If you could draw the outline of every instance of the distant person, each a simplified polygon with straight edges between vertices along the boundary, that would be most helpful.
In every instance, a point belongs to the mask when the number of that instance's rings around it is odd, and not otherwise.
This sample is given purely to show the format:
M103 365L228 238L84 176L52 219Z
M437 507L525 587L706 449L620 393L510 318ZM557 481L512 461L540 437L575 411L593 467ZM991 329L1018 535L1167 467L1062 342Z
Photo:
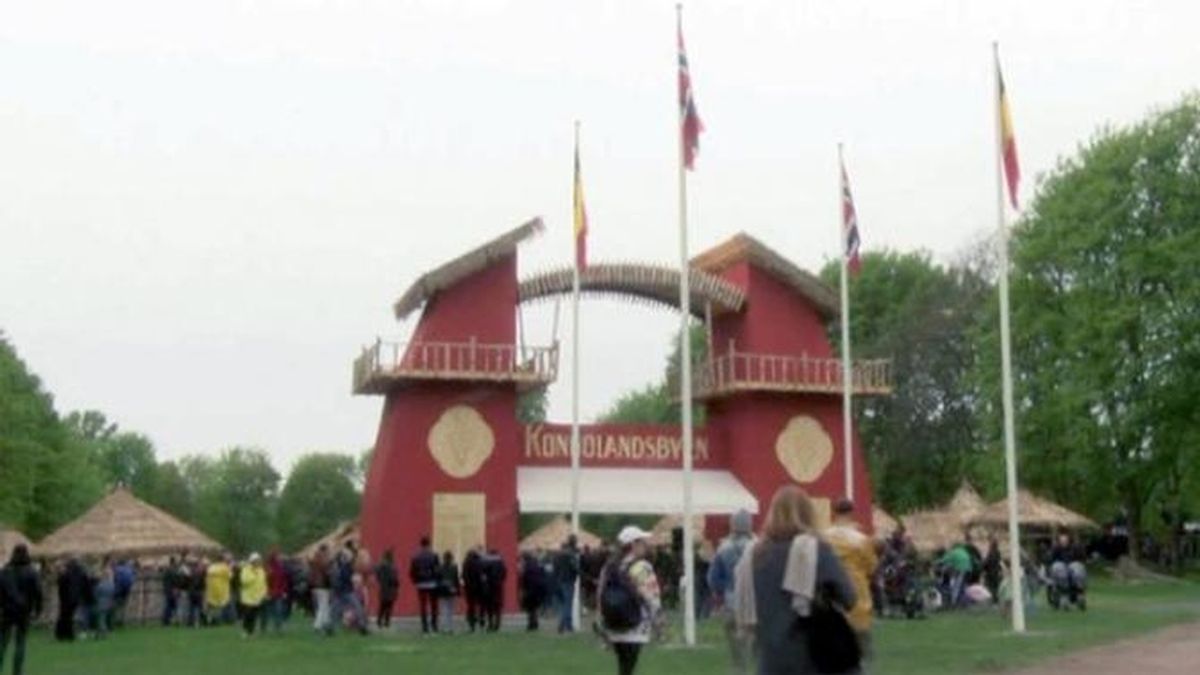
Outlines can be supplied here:
M205 570L205 617L208 624L213 625L230 621L229 608L231 601L231 583L232 571L229 560L229 555L209 563Z
M398 573L396 568L392 549L387 549L384 553L381 560L375 567L375 575L379 590L379 606L376 624L380 628L389 628L394 604L397 598L400 584Z
M962 591L966 586L966 582L973 568L973 563L969 552L964 543L958 543L953 546L940 557L938 562L945 572L948 578L949 595L948 602L948 607L958 607L963 601Z
M331 582L332 598L330 607L331 619L326 629L326 634L332 635L336 626L345 625L345 612L350 611L355 629L363 636L368 634L366 613L359 590L355 585L355 565L356 555L353 549L344 549L339 552L332 568Z
M796 618L814 618L814 602L844 610L856 606L857 595L833 548L815 535L813 507L807 495L796 486L788 485L778 490L772 499L759 540L745 552L735 571L735 586L737 621L742 630L754 630L759 675L799 675L819 672L814 660L823 656L811 653L807 625ZM844 643L826 645L828 650L859 649L851 628L845 626Z
M161 579L163 598L163 608L161 620L163 626L168 626L173 623L178 606L178 602L181 584L179 564L175 556L170 556L166 565L161 571Z
M754 544L752 528L752 515L743 509L730 516L730 534L722 541L714 555L707 574L707 583L715 601L720 603L722 620L731 658L731 673L748 674L751 665L752 649L751 641L737 627L735 609L736 604L734 571L746 549Z
M1004 574L1003 569L1004 565L997 538L993 536L989 538L988 548L982 563L983 581L985 586L991 595L993 604L999 602L999 590Z
M652 534L629 524L620 531L617 538L619 550L606 565L601 573L598 586L598 614L601 618L604 635L616 655L619 675L630 675L634 672L643 646L649 642L658 628L659 614L662 608L661 593L657 576L649 559L651 552L648 542Z
M465 602L468 627L472 633L476 630L477 625L481 628L486 628L483 598L486 585L480 548L477 546L470 549L464 557L462 568L463 589Z
M113 567L115 589L114 626L124 626L126 610L136 578L136 571L131 561L127 559L116 563Z
M186 626L193 627L202 625L204 617L204 602L207 565L202 558L193 559L189 566L184 568L186 595Z
M85 570L77 558L72 557L64 565L57 577L57 591L59 603L55 634L56 639L63 641L73 641L76 637L76 615L86 595L90 593L90 583Z
M313 627L315 631L329 633L332 629L332 619L330 615L331 571L331 561L327 544L321 543L309 563L309 584L312 591L314 607L314 618Z
M281 632L284 624L286 607L289 590L289 574L277 549L273 549L269 554L266 567L268 594L266 605L266 616L271 627L276 633Z
M968 573L965 580L966 585L971 585L978 584L981 578L983 559L983 555L974 542L971 533L965 532L962 544L969 556L971 561L971 569Z
M110 566L104 565L100 571L100 576L95 585L94 590L95 603L93 624L95 632L97 638L105 638L111 630L115 604L116 588L113 571Z
M451 551L447 550L443 555L440 567L440 581L439 590L440 618L444 632L454 634L454 625L455 607L461 591L461 581L459 568Z
M438 633L438 592L440 581L439 559L431 547L430 538L427 536L420 539L420 548L412 557L409 568L409 577L417 592L422 630L422 634Z
M241 567L240 578L240 601L242 613L243 634L247 637L253 635L258 621L259 614L266 599L268 591L266 572L263 567L261 556L257 553L252 553L249 557L246 564Z
M504 605L504 588L507 577L507 567L502 557L496 549L490 549L482 560L484 584L484 607L486 616L487 630L491 632L498 632L501 627L501 618Z
M523 553L521 559L520 576L521 606L527 617L526 630L531 632L539 629L538 615L546 599L547 593L547 576L545 570L532 553L527 551Z
M42 610L43 600L39 578L30 558L27 546L23 544L16 544L7 563L0 571L0 672L3 668L5 655L10 639L14 644L12 674L22 675L26 658L27 637L32 619L38 616Z
M847 619L858 636L861 652L867 655L871 644L871 628L873 611L872 598L870 590L871 581L878 564L874 541L860 531L854 517L854 503L844 498L835 503L833 523L824 533L825 540L832 546L854 588L857 600L848 613Z
M560 550L554 558L553 565L554 583L559 605L559 619L557 628L559 633L570 633L575 631L574 618L574 606L577 584L580 576L581 562L581 555L578 548L576 534L570 534Z

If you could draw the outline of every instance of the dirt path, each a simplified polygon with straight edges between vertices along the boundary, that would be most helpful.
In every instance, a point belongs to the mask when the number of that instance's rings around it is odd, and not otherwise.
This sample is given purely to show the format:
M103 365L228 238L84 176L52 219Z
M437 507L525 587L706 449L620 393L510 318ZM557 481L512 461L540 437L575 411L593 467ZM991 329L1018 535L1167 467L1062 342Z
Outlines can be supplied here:
M1087 649L1062 657L1052 659L1030 669L1018 671L1015 675L1124 675L1128 674L1163 675L1193 675L1200 670L1200 623L1191 623L1162 630L1143 637Z

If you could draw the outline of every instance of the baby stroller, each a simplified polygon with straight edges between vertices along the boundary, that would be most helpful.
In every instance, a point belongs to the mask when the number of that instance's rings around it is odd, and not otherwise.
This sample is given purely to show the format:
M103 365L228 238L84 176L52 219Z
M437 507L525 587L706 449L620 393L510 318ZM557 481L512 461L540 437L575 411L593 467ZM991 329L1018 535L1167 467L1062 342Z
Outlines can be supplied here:
M1049 582L1047 586L1047 601L1051 608L1069 610L1073 605L1082 611L1086 611L1087 605L1086 598L1087 574L1085 566L1080 562L1065 563L1060 561L1052 563L1050 567Z

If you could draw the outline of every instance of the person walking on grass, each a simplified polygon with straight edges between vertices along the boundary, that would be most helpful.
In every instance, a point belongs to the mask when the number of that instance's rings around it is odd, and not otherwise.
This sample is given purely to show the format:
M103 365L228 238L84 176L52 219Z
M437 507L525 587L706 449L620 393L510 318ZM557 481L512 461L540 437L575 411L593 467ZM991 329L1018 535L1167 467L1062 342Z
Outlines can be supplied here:
M131 561L123 560L113 564L114 583L115 587L113 627L124 626L126 609L136 577L134 567Z
M461 591L461 579L459 569L452 552L447 550L443 555L440 570L439 602L440 606L440 618L444 632L454 634L454 625L455 607Z
M332 636L336 626L344 625L344 615L347 610L351 611L355 629L364 637L368 634L366 613L359 591L355 586L355 552L349 547L339 552L334 564L332 574L332 600L330 609L331 617L326 629L326 634Z
M257 553L252 553L246 563L240 569L240 601L242 613L243 635L247 637L253 635L263 605L266 600L268 590L266 572L263 567L261 556Z
M379 605L377 619L377 627L382 628L390 627L391 616L398 593L400 582L394 560L394 555L392 549L387 549L384 553L381 560L375 567L375 575L379 590Z
M422 630L422 634L438 633L438 591L440 583L440 565L438 557L431 547L430 539L427 535L420 540L420 548L413 556L410 562L409 573L410 580L417 591Z
M833 548L816 536L812 502L799 487L788 485L778 490L772 499L759 541L745 551L735 570L735 610L739 629L753 631L760 675L802 675L819 672L816 663L835 651L858 650L857 641L851 628L842 621L839 640L822 645L822 654L812 654L809 632L820 619L822 628L838 621L839 612L855 606L857 595ZM858 672L857 659L854 664L838 672Z
M89 590L89 584L86 572L77 558L71 557L62 567L58 574L56 582L58 598L58 615L55 627L55 638L61 641L73 641L76 637L76 615L85 595Z
M186 609L186 626L195 627L202 625L204 621L204 614L203 610L207 567L204 559L197 557L191 561L189 565L185 566L185 583L187 604Z
M0 569L0 672L2 672L8 644L11 640L14 646L12 675L22 675L26 658L26 643L31 621L39 615L42 609L43 601L40 582L25 544L19 544L14 547L7 565Z
M96 583L94 592L95 598L95 604L93 625L97 639L105 638L111 630L115 604L116 588L113 571L110 566L105 565L100 570L100 576Z
M268 592L266 608L269 624L276 633L281 632L285 618L285 606L289 591L289 576L277 549L273 549L268 557L266 569Z
M232 571L228 554L222 558L215 560L206 567L205 574L205 615L208 625L214 625L229 622L229 607L231 600L231 585Z
M507 566L497 549L491 549L482 557L482 567L484 583L483 596L487 628L488 632L498 632L501 627L501 617L504 604L504 589L508 573Z
M553 571L555 586L554 591L557 596L559 604L559 611L558 634L575 632L574 620L574 605L581 564L581 558L575 534L570 534L560 550L554 558Z
M527 551L521 555L519 581L521 606L527 616L526 631L535 632L539 630L539 614L546 599L547 583L547 576L545 570L532 552Z
M620 531L617 538L619 549L601 572L597 590L598 600L597 613L601 619L604 636L616 655L618 675L632 675L635 671L641 650L660 629L661 593L658 578L649 559L651 552L649 541L651 534L636 526L628 525Z
M734 571L746 549L754 544L752 528L752 516L747 510L741 510L730 517L730 534L722 541L717 550L707 573L707 583L714 600L721 605L723 626L731 657L731 674L748 675L751 664L752 642L737 627L735 610L736 597L734 591Z
M330 601L331 578L330 571L331 563L327 544L322 543L309 562L309 584L312 591L314 607L314 616L313 629L318 632L327 632L331 630Z
M842 498L835 504L833 525L824 532L826 541L832 546L853 586L858 600L849 611L847 619L858 636L862 655L870 653L873 606L870 590L871 580L878 565L878 561L873 540L860 531L853 517L854 505L849 499Z
M462 565L462 571L463 591L466 608L467 621L470 632L475 632L477 625L482 629L486 629L483 599L486 583L485 581L480 547L476 546L470 549L464 557Z

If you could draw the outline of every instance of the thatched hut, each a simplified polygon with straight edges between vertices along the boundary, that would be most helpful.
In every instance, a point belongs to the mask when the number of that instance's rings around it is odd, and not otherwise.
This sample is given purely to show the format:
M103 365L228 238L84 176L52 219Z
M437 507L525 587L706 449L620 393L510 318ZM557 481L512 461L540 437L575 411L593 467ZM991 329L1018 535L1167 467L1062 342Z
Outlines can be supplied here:
M357 520L349 520L341 523L325 535L303 548L297 555L306 560L312 557L323 544L331 551L337 551L344 547L347 542L359 542L361 538L360 526Z
M214 555L221 552L222 546L195 528L167 513L138 499L125 487L117 487L79 518L63 526L39 542L35 548L36 555L48 558L57 558L71 555L90 557L127 557L146 562L156 561L166 556L181 553Z
M917 551L923 554L928 554L938 550L947 548L963 539L963 527L956 516L945 509L914 512L900 517L908 535Z
M968 482L964 481L944 509L955 516L963 526L968 525L986 509L987 504L979 494Z
M30 546L30 542L28 538L18 530L0 525L0 566L6 563L13 549L18 545L22 545Z
M571 533L571 522L566 516L558 515L522 539L517 547L522 551L551 550L558 550L563 544ZM603 543L601 538L581 528L576 538L579 547L599 548Z
M1037 496L1022 488L1018 493L1018 524L1024 527L1044 528L1050 530L1067 529L1065 530L1098 529L1098 524L1086 517L1051 501ZM983 526L995 528L1006 528L1009 520L1007 499L1001 499L982 510L972 521Z

